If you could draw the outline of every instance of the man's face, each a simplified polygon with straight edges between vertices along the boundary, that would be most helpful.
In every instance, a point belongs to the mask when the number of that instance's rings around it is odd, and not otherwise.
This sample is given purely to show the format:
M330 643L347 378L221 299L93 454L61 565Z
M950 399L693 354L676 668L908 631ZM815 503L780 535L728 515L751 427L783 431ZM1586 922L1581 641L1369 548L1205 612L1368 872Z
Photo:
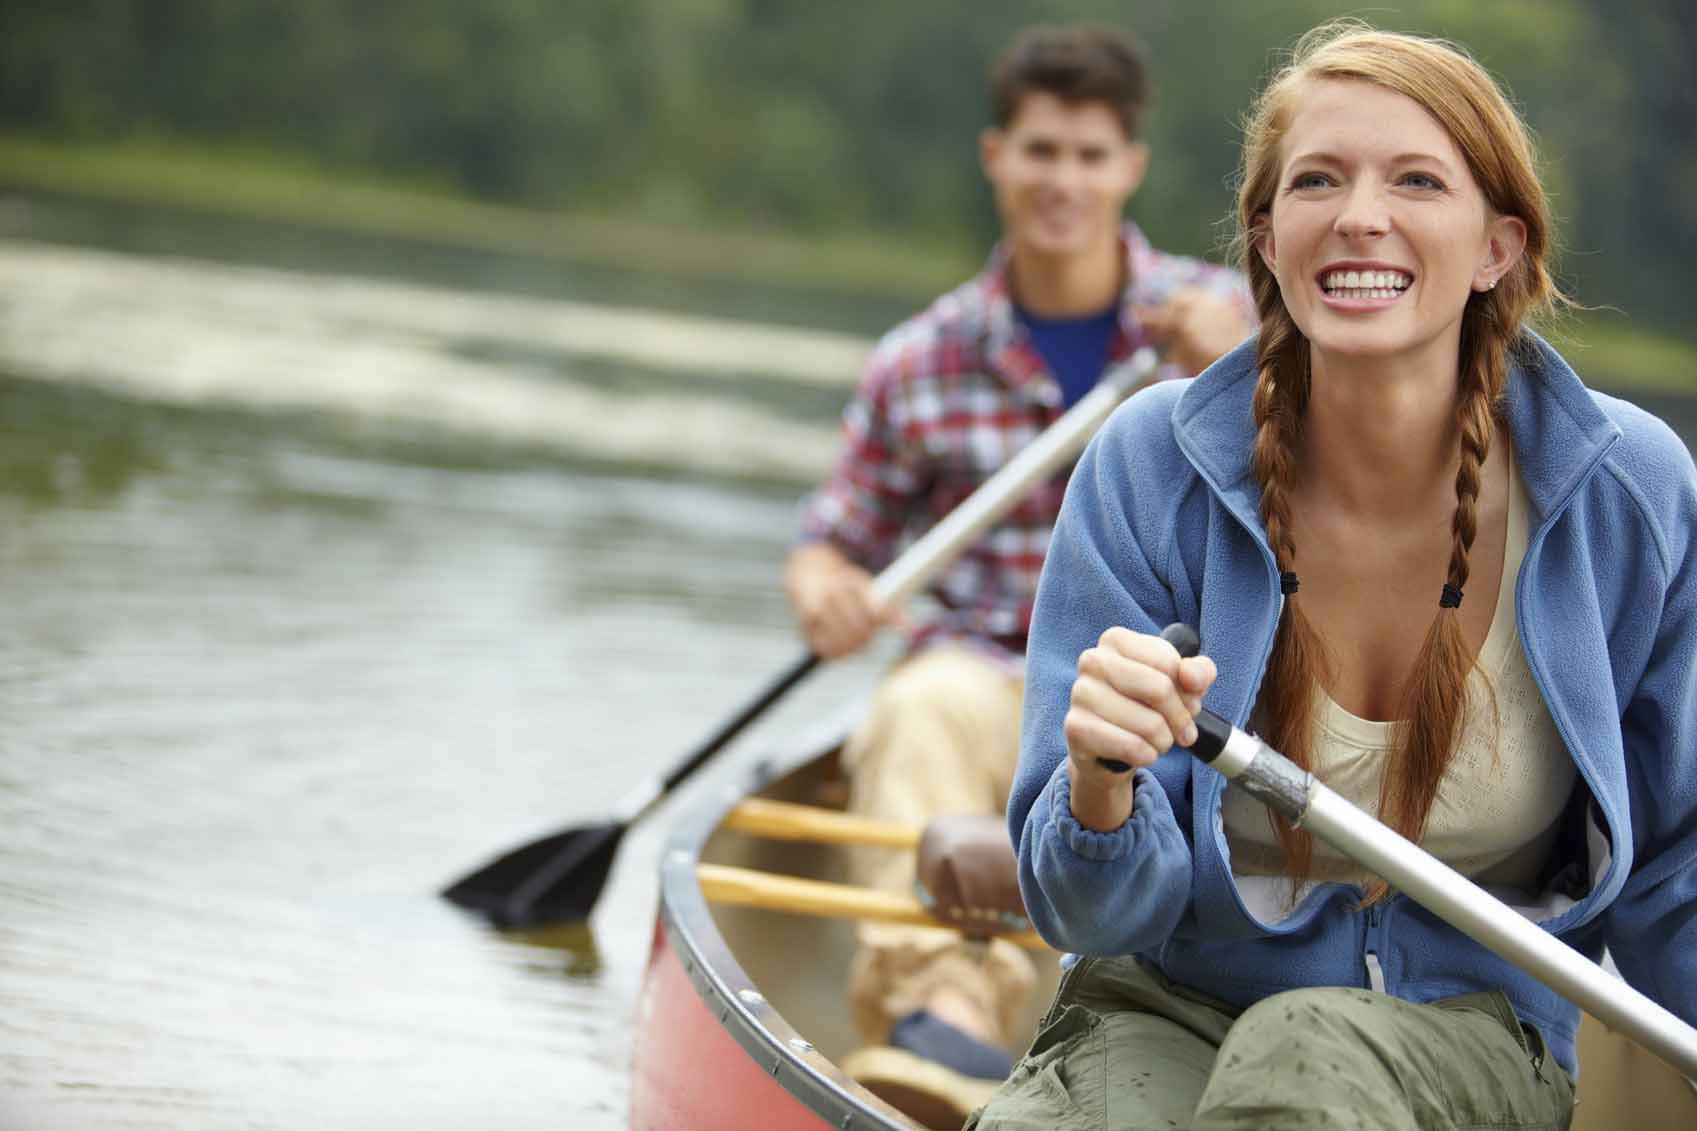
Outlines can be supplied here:
M981 137L981 160L992 189L1008 243L1016 255L1061 258L1086 255L1117 239L1124 204L1140 183L1148 160L1146 147L1127 138L1115 113L1103 102L1068 103L1045 91L1025 95L1007 128L985 130Z

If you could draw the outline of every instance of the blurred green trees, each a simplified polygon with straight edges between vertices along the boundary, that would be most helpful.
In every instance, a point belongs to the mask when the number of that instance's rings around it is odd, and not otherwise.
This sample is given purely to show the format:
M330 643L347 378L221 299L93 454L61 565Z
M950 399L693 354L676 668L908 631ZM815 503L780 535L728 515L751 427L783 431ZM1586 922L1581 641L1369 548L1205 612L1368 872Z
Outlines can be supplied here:
M1223 242L1239 116L1276 53L1317 22L1349 8L1320 0L1147 0L1134 4L1089 0L864 0L851 4L774 0L15 0L0 6L0 129L96 142L141 137L270 150L346 171L398 173L489 199L678 224L779 231L882 231L965 247L982 246L995 227L976 166L975 132L985 123L984 73L1012 30L1032 20L1089 19L1129 23L1150 45L1160 95L1149 128L1157 160L1132 212L1162 245L1211 252ZM1394 12L1373 10L1375 23L1458 38L1513 89L1541 137L1568 254L1563 275L1584 301L1627 306L1679 332L1693 269L1677 249L1697 245L1697 204L1683 187L1697 181L1697 31L1677 0L1610 6L1602 0L1410 0Z

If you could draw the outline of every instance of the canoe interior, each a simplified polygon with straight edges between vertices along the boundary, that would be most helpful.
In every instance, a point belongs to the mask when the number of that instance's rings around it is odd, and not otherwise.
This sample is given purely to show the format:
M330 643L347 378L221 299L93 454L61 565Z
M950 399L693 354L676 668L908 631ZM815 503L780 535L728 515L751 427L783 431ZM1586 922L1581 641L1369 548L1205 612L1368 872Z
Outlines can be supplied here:
M1640 1128L1697 1129L1697 1088L1658 1058L1614 1032L1588 1014L1583 1019L1579 1035L1580 1082L1573 1131L1623 1131Z
M827 1057L835 1061L860 1044L845 1002L844 988L854 946L854 926L844 921L750 909L714 907L711 914L731 953L780 1014ZM1586 1015L1580 1032L1581 1082L1573 1131L1619 1131L1626 1128L1697 1128L1697 1090L1665 1064ZM849 881L846 851L834 847L761 840L722 830L712 833L701 854L701 860L840 882ZM846 789L835 750L777 779L760 791L761 797L840 808ZM1056 955L1038 955L1039 981L1025 1029L1030 1034L1052 995L1059 975Z
M714 906L711 913L731 952L774 1007L828 1058L837 1060L860 1044L846 1004L844 988L854 949L853 923L810 916ZM831 846L763 840L719 830L710 837L700 857L705 861L838 882L849 882L847 851ZM835 750L772 783L759 794L772 799L840 808L846 791ZM1039 984L1028 1012L1025 1033L1032 1033L1058 982L1058 956L1038 953Z

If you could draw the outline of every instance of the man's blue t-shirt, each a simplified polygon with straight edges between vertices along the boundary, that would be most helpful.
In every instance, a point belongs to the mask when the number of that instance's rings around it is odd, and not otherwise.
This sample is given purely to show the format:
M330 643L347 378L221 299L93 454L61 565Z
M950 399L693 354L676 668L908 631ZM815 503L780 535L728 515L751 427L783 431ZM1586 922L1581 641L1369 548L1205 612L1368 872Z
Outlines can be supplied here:
M1054 319L1040 317L1020 307L1015 307L1017 319L1027 332L1033 345L1060 385L1064 406L1071 407L1096 385L1104 370L1110 345L1118 325L1118 305L1092 315Z

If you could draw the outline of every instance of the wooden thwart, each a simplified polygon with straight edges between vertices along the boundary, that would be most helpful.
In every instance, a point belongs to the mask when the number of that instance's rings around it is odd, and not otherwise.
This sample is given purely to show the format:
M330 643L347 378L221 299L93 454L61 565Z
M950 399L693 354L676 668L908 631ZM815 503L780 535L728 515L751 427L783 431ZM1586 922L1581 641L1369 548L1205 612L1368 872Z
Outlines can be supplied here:
M708 902L786 912L955 930L957 925L935 917L913 898L865 887L774 874L740 867L702 863L697 865L696 874L703 893ZM1049 946L1033 931L998 933L994 935L1029 949L1046 950Z
M910 850L918 847L922 830L909 825L817 807L758 798L748 798L736 805L725 817L721 827L750 835L782 840L821 843L878 846Z

